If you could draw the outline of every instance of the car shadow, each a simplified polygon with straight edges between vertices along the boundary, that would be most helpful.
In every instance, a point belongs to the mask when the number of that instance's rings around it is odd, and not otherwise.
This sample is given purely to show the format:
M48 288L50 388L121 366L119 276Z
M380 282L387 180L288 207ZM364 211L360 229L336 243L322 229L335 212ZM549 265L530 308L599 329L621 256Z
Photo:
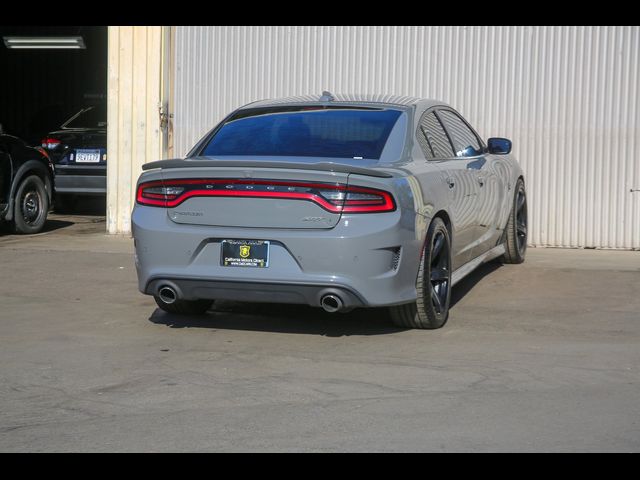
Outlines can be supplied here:
M55 204L53 211L54 214L65 215L99 216L106 216L106 196L79 196L70 203L59 205L61 204Z
M503 266L499 261L493 261L482 265L456 284L451 291L450 310L454 308L457 303L473 288L485 277Z
M321 309L302 305L247 303L219 301L206 314L193 316L172 314L156 309L149 318L151 322L173 328L194 328L244 330L280 333L317 335L331 337L383 335L405 331L405 328L394 326L390 319L386 308L360 308L347 313L330 314Z
M149 318L149 322L174 328L195 328L241 330L259 331L277 333L302 334L318 335L330 337L384 335L409 330L392 324L387 308L360 308L347 313L330 314L318 308L301 305L250 303L220 301L215 303L207 313L200 315L187 315L171 314L157 308ZM450 308L454 307L461 299L485 277L501 267L500 262L490 262L481 266L462 280L452 289Z
M65 228L74 225L74 222L70 221L54 219L47 219L43 228L38 234L46 233ZM0 225L0 237L7 236L17 236L10 228L9 224L4 223Z
M74 225L74 222L65 220L53 219L48 219L40 233L45 233L50 232L64 228Z
M84 224L100 224L104 223L103 217L96 217L96 219L88 222L86 220L79 222L77 218L69 216L67 220L65 216L57 215L53 218L48 218L45 223L41 231L33 235L25 234L26 235L15 234L8 223L4 223L0 224L0 238L4 237L13 238L18 238L22 237L27 238L31 236L37 236L65 229L76 226L81 223Z

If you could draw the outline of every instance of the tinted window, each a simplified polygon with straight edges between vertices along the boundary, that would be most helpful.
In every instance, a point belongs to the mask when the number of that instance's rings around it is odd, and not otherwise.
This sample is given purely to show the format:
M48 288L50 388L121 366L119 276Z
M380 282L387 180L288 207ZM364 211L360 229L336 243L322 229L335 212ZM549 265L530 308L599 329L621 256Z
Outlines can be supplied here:
M103 107L90 107L68 120L63 126L65 128L104 128L107 124L107 118L106 109Z
M201 153L208 156L237 155L274 156L299 156L379 159L390 132L401 114L399 110L366 108L322 107L270 107L266 108L241 110L224 124L215 134Z
M427 139L426 135L426 131L424 125L425 116L424 114L420 121L416 134L416 138L424 154L427 159L432 159L436 157Z
M439 120L433 112L429 112L422 117L420 125L420 130L423 136L423 141L426 140L433 156L427 156L427 158L450 158L455 156L450 142Z
M457 157L469 157L479 155L483 152L477 137L474 133L462 120L459 116L452 112L447 110L441 110L437 113L442 119L454 145L455 151Z

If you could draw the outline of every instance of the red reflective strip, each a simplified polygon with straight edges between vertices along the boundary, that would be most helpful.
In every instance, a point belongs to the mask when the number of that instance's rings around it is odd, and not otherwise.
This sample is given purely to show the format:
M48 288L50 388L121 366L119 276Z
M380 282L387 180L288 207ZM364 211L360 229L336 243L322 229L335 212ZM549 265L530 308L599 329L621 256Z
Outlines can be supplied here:
M166 201L162 195L162 199L156 200L147 197L144 195L150 195L147 193L145 194L144 189L163 185L163 181L155 181L141 184L138 188L136 197L136 201L140 204L145 205L155 206L166 207Z
M379 198L381 199L369 200L347 200L344 205L379 205L384 202L384 198Z
M306 182L286 181L255 180L249 179L186 179L184 180L169 180L164 183L157 181L158 185L172 186L185 185L217 184L219 185L232 184L255 185L268 185L281 186L304 187L331 190L346 190L348 186L338 183L310 183ZM151 186L152 181L149 185L145 184L145 187Z
M374 192L382 197L381 200L385 203L373 205L352 206L356 202L361 202L359 201L347 201L342 210L343 213L370 213L394 211L396 207L392 197L388 192L377 190L372 190L362 189L363 191ZM350 187L348 191L352 191Z
M143 190L143 194L144 198L148 198L163 199L167 198L168 199L175 199L177 195L173 194L169 195L153 193L145 192Z
M43 149L45 148L40 147L36 147L36 151L37 150L42 154L49 160L50 160L49 154Z
M395 210L395 204L391 195L387 192L377 189L362 187L348 187L342 184L333 184L279 181L240 179L179 179L181 180L157 181L141 184L138 189L137 196L137 202L143 205L147 205L174 208L189 198L198 197L218 197L263 198L299 200L310 201L333 213L347 212L356 213L363 213L391 211ZM335 204L319 195L314 193L238 190L201 190L188 190L178 196L157 194L144 192L145 189L157 186L202 185L206 184L227 185L268 185L313 188L319 190L334 190L375 195L380 198L368 200L345 200L344 206Z
M340 213L341 207L331 204L323 198L317 195L311 193L289 192L269 192L222 190L192 190L184 193L174 200L167 202L167 208L175 207L187 199L194 197L233 197L286 199L305 200L314 202L327 210L334 213Z

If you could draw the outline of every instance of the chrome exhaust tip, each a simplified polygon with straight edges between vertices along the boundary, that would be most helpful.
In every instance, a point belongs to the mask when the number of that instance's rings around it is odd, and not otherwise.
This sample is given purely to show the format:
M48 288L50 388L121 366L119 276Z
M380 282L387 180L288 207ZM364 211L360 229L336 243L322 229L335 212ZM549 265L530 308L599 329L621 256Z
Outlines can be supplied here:
M325 311L330 313L334 313L344 308L344 304L340 297L336 295L331 294L327 294L322 297L320 303L322 307Z
M159 297L164 303L169 305L174 303L178 297L177 292L172 287L168 286L164 286L159 289L158 294Z

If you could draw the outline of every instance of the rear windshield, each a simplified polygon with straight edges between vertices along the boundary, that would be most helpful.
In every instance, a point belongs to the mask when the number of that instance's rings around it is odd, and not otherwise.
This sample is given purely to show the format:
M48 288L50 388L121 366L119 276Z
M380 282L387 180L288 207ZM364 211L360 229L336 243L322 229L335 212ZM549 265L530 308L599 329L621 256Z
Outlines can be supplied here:
M388 137L401 113L400 110L358 107L277 107L245 109L238 112L218 129L200 154L208 156L239 155L266 156L294 156L379 159Z
M63 128L104 128L107 124L107 120L106 109L103 107L90 107L82 111L74 116L63 125Z

